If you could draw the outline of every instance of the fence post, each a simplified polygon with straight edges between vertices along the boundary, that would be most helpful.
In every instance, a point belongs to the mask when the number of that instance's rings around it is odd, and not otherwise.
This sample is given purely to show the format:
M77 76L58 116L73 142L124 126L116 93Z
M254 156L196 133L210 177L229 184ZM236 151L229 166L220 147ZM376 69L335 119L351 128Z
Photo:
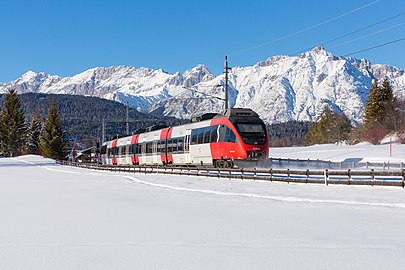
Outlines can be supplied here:
M369 162L367 161L366 161L366 168L367 170L369 166Z
M232 170L228 169L229 175L229 180L231 180L231 171Z
M351 176L351 172L350 174L351 170L349 168L348 170L348 185L350 185Z
M290 170L288 167L287 172L287 182L289 185L290 175Z
M402 170L402 186L404 190L405 187L405 170Z
M272 167L270 170L270 180L272 183Z
M244 180L244 172L242 167L241 170L241 180Z
M253 180L256 180L256 168L254 168L254 175Z
M325 169L324 173L325 185L328 186L328 176L329 178L328 173L328 169Z
M372 184L370 185L374 186L375 178L375 176L374 169L371 169Z
M222 178L221 177L220 170L221 169L217 168L218 174L218 179Z
M309 178L309 169L307 169L306 172L306 184L308 184Z

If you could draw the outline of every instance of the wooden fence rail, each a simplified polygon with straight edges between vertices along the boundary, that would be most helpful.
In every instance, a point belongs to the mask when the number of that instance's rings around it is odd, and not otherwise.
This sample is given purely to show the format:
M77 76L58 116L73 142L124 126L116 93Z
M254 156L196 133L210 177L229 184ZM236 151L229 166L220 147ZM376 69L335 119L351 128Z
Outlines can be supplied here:
M405 169L403 162L399 163L385 162L352 162L348 161L338 162L323 160L315 159L317 160L307 159L296 159L274 158L269 158L268 161L269 165L289 166L293 165L300 166L321 166L328 169L350 169L363 168L367 169L372 168L376 169L376 168L384 170L399 169Z
M292 183L308 183L323 184L327 185L331 184L358 185L383 186L392 186L405 187L405 169L395 170L353 170L349 169L345 170L309 170L271 169L221 168L194 166L161 166L155 165L151 166L147 165L135 166L114 166L95 164L67 162L68 161L58 161L59 164L79 167L88 169L103 170L114 172L139 173L146 174L166 174L181 175L200 176L231 179L252 180L274 181Z

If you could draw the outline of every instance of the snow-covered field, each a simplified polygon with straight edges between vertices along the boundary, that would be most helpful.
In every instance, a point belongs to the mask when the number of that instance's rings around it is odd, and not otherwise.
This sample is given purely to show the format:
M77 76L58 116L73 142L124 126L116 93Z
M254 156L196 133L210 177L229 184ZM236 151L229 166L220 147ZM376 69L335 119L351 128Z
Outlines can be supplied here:
M389 142L381 145L373 145L365 143L354 145L344 145L326 144L303 147L290 147L270 148L270 156L274 158L309 159L331 160L337 162L351 161L362 162L394 162L396 163L405 162L405 144L400 144L396 143L392 144L391 152Z
M401 188L312 185L217 179L197 177L116 173L102 172L55 165L53 161L34 156L25 156L17 158L0 158L0 269L202 269L403 269L405 262L405 191Z

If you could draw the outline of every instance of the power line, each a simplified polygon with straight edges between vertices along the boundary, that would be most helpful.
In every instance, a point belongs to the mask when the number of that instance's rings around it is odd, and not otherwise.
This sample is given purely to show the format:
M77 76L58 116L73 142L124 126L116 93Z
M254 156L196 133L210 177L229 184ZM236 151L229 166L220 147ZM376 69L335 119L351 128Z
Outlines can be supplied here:
M405 14L405 12L403 12L399 14L388 18L372 24L354 31L344 35L338 37L330 40L320 44L325 45L335 41L346 37L359 32L367 29L382 23L390 20L396 18Z
M372 33L356 38L339 44L329 47L329 49L339 47L346 44L351 43L358 40L371 36L381 33L386 31L400 26L405 24L405 22L402 22L393 26L388 27L384 29L376 31Z
M193 92L196 92L212 98L218 99L223 101L227 100L226 99L215 96L199 91L198 90L189 88L183 87L184 89L189 90ZM213 87L211 88L214 88L219 87L223 85L217 85Z
M377 0L372 2L355 9L335 17L316 24L305 28L300 30L284 36L255 46L229 54L230 55L235 55L239 54L259 48L263 47L278 41L283 40L292 36L294 36L301 33L317 27L336 20L351 14L365 8L369 6L377 3L383 0Z
M361 28L351 32L337 37L332 39L325 42L321 42L309 48L295 52L293 55L302 53L303 52L310 50L319 44L323 44L321 45L323 46L338 40L349 36L367 29L393 19L401 16L405 14L405 12L403 12L401 13L396 15L377 22Z
M404 38L399 39L385 43L381 44L365 49L354 52L344 55L344 56L348 56L356 54L362 52L370 50L384 46L388 45L405 40L405 36Z
M342 56L342 57L346 57L362 52L385 46L398 42L405 40L405 36L404 38L399 39L388 42L371 47L361 50L354 52L349 53ZM251 81L243 86L244 87L248 87L246 86L252 85L261 81L266 78L265 76L265 78L261 78L260 80ZM321 64L329 61L331 60L327 60L323 61L317 62L317 64ZM312 68L312 66L309 66L301 68L302 69ZM339 60L341 60L340 58Z

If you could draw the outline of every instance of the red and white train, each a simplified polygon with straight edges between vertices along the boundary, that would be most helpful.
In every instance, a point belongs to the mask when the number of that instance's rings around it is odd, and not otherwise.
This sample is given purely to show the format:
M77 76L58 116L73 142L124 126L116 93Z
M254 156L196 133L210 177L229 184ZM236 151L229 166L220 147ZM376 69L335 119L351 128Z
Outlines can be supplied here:
M205 165L213 165L217 167L232 167L234 159L263 158L268 158L269 152L268 136L266 126L256 113L250 109L239 109L235 108L226 110L224 114L208 114L203 116L197 121L183 125L158 129L151 128L146 132L105 142L103 144L100 151L100 162L105 165L149 165L156 164L165 165L169 164L182 165L186 164Z

